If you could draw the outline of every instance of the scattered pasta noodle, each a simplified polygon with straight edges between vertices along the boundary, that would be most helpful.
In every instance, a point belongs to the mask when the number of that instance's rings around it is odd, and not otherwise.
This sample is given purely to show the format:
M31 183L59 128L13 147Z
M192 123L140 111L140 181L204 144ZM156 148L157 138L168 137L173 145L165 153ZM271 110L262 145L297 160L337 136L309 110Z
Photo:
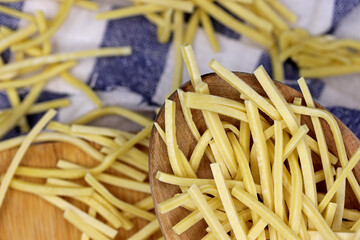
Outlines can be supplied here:
M303 98L295 98L293 103L288 104L262 66L255 70L255 76L267 94L268 98L262 96L249 87L242 79L225 68L214 60L208 65L223 79L239 91L240 100L232 100L209 94L207 83L202 82L191 46L185 45L182 50L195 92L178 91L180 103L185 105L178 109L186 116L191 109L203 110L199 113L205 118L204 125L197 129L191 116L185 121L190 131L199 133L193 152L187 158L177 144L175 118L176 101L166 100L164 110L164 126L155 123L156 130L167 146L170 165L173 173L156 172L157 181L177 186L181 192L158 204L156 208L161 215L180 207L190 210L190 214L174 225L171 231L180 236L203 218L208 226L203 239L348 239L356 239L359 233L360 213L358 209L349 209L345 203L347 196L346 181L355 193L359 190L359 183L353 179L353 169L360 160L360 149L357 149L349 159L344 152L344 143L340 132L340 128L331 114L323 110L316 109L314 102L303 78L298 81L307 106L301 106ZM336 143L336 150L341 158L340 165L330 159L329 151L320 120L328 122ZM207 161L203 156L208 146L214 157L214 162L203 163L201 171L211 171L213 179L199 177L198 167L201 161ZM302 114L312 117L308 125L301 125ZM215 119L226 115L227 123L214 125ZM356 193L351 206L360 206L360 198ZM233 152L235 161L231 162L231 155L226 157L225 153ZM237 111L245 116L231 115L230 111ZM310 131L315 131L316 139L310 136ZM225 133L219 141L216 134ZM193 171L187 171L187 161ZM317 150L312 146L316 142ZM230 142L229 147L223 142ZM241 121L235 125L230 124ZM212 115L206 115L211 111Z

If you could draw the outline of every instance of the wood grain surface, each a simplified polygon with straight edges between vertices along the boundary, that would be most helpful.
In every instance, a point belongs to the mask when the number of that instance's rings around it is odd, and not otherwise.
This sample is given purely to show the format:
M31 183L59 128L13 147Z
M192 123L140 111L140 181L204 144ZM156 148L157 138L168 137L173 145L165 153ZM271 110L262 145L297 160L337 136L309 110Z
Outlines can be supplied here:
M205 234L206 223L203 220L198 223L179 236L175 234L171 227L188 215L190 212L182 208L178 208L165 214L159 214L157 208L158 204L180 192L180 188L174 185L163 183L156 179L156 173L160 171L173 174L170 165L165 144L156 130L154 128L151 135L150 152L150 179L155 207L161 228L165 238L169 240L192 239L201 239ZM174 93L168 98L176 102L176 134L179 147L188 159L189 159L194 148L197 142L192 135L185 121L180 105L177 93ZM240 93L225 81L215 74L207 74L202 77L204 82L208 83L211 94L240 101ZM342 123L337 118L345 143L346 150L349 157L360 147L360 143L356 136ZM281 93L285 98L287 102L292 102L296 96L303 98L301 93L279 82L274 82ZM243 73L235 73L261 95L266 97L266 94L256 79L254 75ZM333 137L329 127L325 121L321 120L322 125L330 152L337 155ZM209 162L205 155L199 168L198 176L201 178L212 178ZM193 118L201 134L206 130L206 125L204 119L200 110L192 110ZM349 208L355 208L360 209L359 203L349 186L347 186L346 193L346 206ZM309 135L315 138L310 117L302 116L302 124L307 124L310 130ZM164 130L164 105L159 112L156 121ZM320 158L316 155L312 153L315 171L320 170L321 166ZM224 120L238 126L239 122L231 118L220 115L221 120ZM195 91L189 82L181 87L185 91ZM358 182L360 179L360 162L354 169ZM318 191L324 192L324 185L318 184ZM318 108L325 109L318 104Z
M81 232L74 227L63 218L63 211L55 207L41 198L32 194L20 192L15 190L9 189L4 202L0 210L0 240L80 240ZM55 167L58 159L62 159L81 164L85 166L95 166L96 162L77 148L69 144L63 143L44 143L34 145L30 147L21 163L23 166L46 167ZM134 203L149 195L143 193L132 191L104 184L108 189L118 197L123 200L130 203ZM126 239L148 223L145 219L134 218L134 228L130 231L121 230L115 239L119 240ZM16 152L16 149L11 149L6 151L0 152L0 173L3 174L6 170L9 164ZM87 206L69 198L65 198L83 210L87 211ZM46 182L42 180L31 178L25 178L35 182ZM156 239L162 235L159 232L149 239Z

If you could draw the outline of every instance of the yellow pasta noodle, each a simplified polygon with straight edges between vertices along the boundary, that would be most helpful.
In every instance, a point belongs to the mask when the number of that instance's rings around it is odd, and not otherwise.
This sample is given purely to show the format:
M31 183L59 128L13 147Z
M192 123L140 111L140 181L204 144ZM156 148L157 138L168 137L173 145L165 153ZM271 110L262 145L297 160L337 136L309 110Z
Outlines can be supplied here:
M16 170L20 163L26 151L35 137L44 127L55 115L57 111L51 110L49 110L36 125L27 136L24 140L13 159L5 174L3 179L2 180L0 188L0 206L1 206L5 197L8 188L16 171Z

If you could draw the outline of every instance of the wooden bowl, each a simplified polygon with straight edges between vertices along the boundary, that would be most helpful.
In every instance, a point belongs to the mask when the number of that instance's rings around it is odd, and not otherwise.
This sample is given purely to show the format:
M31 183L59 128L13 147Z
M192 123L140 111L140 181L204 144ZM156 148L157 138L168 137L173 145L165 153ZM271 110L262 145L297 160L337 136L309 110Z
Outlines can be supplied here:
M178 208L165 214L158 213L158 204L170 198L180 191L179 187L161 182L156 179L156 173L160 171L173 174L171 170L166 147L159 134L154 127L151 135L150 144L150 181L156 212L164 237L169 240L184 239L201 239L205 234L206 223L201 221L179 236L172 229L172 227L190 213L185 208ZM176 102L176 125L177 129L176 133L179 147L189 159L194 148L197 142L192 135L187 125L181 109L179 99L176 91L168 98ZM202 76L203 81L208 84L211 94L235 100L240 101L240 93L234 88L214 73ZM339 125L345 144L347 154L350 158L360 145L360 141L340 120L336 119ZM290 87L275 81L275 84L288 103L292 102L295 97L299 97L303 98L301 93ZM235 73L244 81L261 95L266 97L266 94L253 74L241 73ZM325 121L321 120L329 151L338 156L332 135L329 127ZM355 208L360 209L357 199L347 183L346 194L346 206L349 208ZM206 125L204 119L200 110L192 110L193 118L201 134L206 130ZM199 178L212 178L208 160L205 155L198 172ZM309 127L309 135L315 138L310 117L302 116L302 124L307 124ZM156 121L164 130L164 105L159 112ZM320 158L316 155L312 153L315 171L320 170L321 166ZM181 87L183 91L194 91L190 81ZM354 170L355 176L359 182L360 177L360 164L357 164ZM234 124L238 124L234 119L220 115L220 118ZM324 185L318 184L318 191L325 190ZM318 108L325 109L317 103Z
M0 210L0 240L78 240L80 239L82 233L63 218L63 211L59 209L37 196L33 194L16 191L10 188L8 191L3 204ZM78 148L66 143L42 143L31 146L22 160L21 165L27 166L44 167L55 167L58 159L62 159L90 167L99 164ZM129 190L104 184L114 195L130 203L134 203L144 198L147 194ZM128 232L120 228L118 235L113 239L118 240L125 240L136 232L149 222L139 218L133 218L134 228ZM4 173L15 154L17 149L13 148L0 153L0 174ZM78 207L86 211L88 207L84 204L69 198L65 198ZM151 239L157 239L162 235L158 231ZM44 180L38 180L38 182L44 182ZM118 174L113 171L112 174Z

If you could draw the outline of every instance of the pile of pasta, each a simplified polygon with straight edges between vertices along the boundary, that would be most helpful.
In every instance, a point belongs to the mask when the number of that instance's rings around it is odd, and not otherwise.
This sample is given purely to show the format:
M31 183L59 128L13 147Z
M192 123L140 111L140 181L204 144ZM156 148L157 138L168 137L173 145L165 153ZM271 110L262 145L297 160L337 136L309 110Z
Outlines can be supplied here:
M360 159L360 148L348 159L340 129L334 117L328 111L316 108L304 78L300 78L298 82L305 100L296 97L291 104L286 101L262 66L255 70L254 74L268 97L264 97L214 59L208 66L219 76L240 92L241 102L209 94L208 84L202 81L191 46L185 45L182 50L195 92L178 92L181 108L188 127L197 143L188 160L177 144L175 118L175 102L171 100L165 101L165 130L156 124L157 130L165 143L169 160L173 174L158 171L156 177L159 181L179 186L182 192L158 204L157 209L160 214L164 214L177 208L182 207L192 212L171 228L175 233L181 235L202 219L208 224L207 233L202 239L360 239L360 212L356 209L345 209L345 199L346 179L355 195L354 206L360 206L360 186L356 179L352 170ZM337 153L337 157L329 151L320 119L325 121L331 129ZM211 163L207 170L212 172L213 179L198 178L199 167L205 154ZM191 113L193 109L200 110L207 128L200 131L194 121ZM309 127L300 123L303 115L310 116L316 139L308 135ZM312 153L321 157L321 168L314 170ZM233 120L222 121L220 116L225 116ZM321 192L318 184L323 184L325 191ZM240 126L230 124L240 121Z
M117 19L139 15L143 15L157 27L157 35L159 43L165 43L169 41L173 32L174 59L175 63L174 66L172 91L176 90L181 84L182 78L183 65L180 48L183 43L192 44L199 25L203 25L202 26L214 51L220 51L220 46L215 33L213 24L210 17L237 33L247 37L261 45L271 50L269 53L277 57L277 48L275 42L274 35L290 29L288 23L295 23L297 19L296 15L278 0L242 0L238 1L220 0L213 1L201 0L173 0L169 1L155 0L140 0L134 2L132 6L125 7L97 14L97 19ZM184 18L187 14L191 15L186 25ZM282 73L278 73L276 79L282 80ZM276 70L281 70L278 63Z
M143 15L157 27L157 34L159 42L164 43L169 41L172 32L175 57L175 65L173 81L173 91L181 85L183 63L182 65L180 47L182 43L192 44L198 25L202 26L214 51L220 51L220 46L214 32L213 22L210 17L221 24L261 45L267 49L271 58L273 78L279 81L284 81L283 62L290 57L296 63L300 70L300 75L311 78L348 74L359 72L359 41L344 39L337 39L332 35L318 36L312 36L304 29L293 28L291 24L296 24L297 16L278 0L216 0L212 1L204 0L172 0L168 1L154 0L135 0L131 6L100 13L96 15L98 19L113 19ZM190 15L188 22L185 25L184 16Z
M20 136L0 142L0 152L16 147L18 149L8 168L1 178L0 193L0 208L9 188L34 194L64 211L64 218L83 233L81 239L107 240L112 239L125 239L118 231L131 231L135 233L127 239L133 240L148 239L151 235L160 236L159 225L153 210L153 202L150 192L150 186L148 180L148 157L149 137L153 121L128 110L115 107L105 107L85 114L69 125L50 120L56 115L56 110L49 110L29 133L25 136ZM79 165L79 160L58 159L56 166L49 168L27 166L20 166L21 160L32 143L62 142L70 144L79 149L95 161L92 167L90 162L81 162L85 165ZM84 125L100 117L113 114L123 116L143 126L143 129L136 134L109 128ZM104 183L124 190L125 199L121 199L114 193L114 189L109 189ZM127 189L142 199L134 204L128 202L130 198L126 194ZM45 125L48 132L41 132ZM83 210L86 205L88 209L87 212Z
M359 72L360 60L360 42L349 39L337 39L333 36L329 35L317 36L313 37L304 29L294 29L294 30L286 32L281 36L279 42L281 50L280 56L280 60L284 61L289 58L296 63L300 70L300 75L306 77L324 77L340 75Z
M96 57L126 56L131 54L131 47L121 47L94 49L76 52L60 53L55 53L51 41L51 39L60 28L67 18L73 6L85 8L91 11L97 10L98 6L96 3L85 0L67 0L60 2L58 13L53 19L46 19L43 10L36 11L34 15L13 9L4 5L0 5L0 12L16 18L20 19L24 22L23 26L16 30L9 29L5 25L0 26L0 54L9 49L11 57L10 61L6 63L0 58L0 90L5 91L11 105L11 109L2 110L0 114L0 138L16 126L20 127L21 132L29 132L29 125L26 119L26 115L38 113L46 111L47 109L65 107L70 104L69 99L61 99L35 104L39 96L46 85L52 78L60 76L65 81L69 84L85 93L97 108L102 106L101 101L89 86L72 74L71 70L77 65L77 61L83 58ZM31 89L22 102L18 92L23 89Z

